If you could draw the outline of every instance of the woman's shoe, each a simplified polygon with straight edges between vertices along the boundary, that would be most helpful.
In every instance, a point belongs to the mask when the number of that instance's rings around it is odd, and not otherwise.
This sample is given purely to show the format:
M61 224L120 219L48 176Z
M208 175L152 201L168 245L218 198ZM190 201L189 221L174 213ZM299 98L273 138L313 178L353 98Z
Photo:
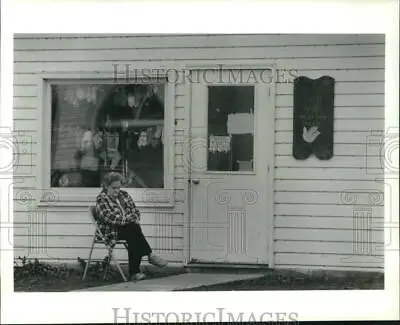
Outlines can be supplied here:
M146 275L144 273L138 272L140 273L137 273L132 276L132 280L137 281L138 281L142 280L146 278Z
M160 256L155 255L151 254L148 259L150 264L160 267L164 267L167 266L168 262L159 257Z

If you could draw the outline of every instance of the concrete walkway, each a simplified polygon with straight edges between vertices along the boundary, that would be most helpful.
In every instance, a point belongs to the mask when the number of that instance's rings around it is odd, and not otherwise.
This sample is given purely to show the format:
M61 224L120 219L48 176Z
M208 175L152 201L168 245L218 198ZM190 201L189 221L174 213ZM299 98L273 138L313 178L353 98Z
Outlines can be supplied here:
M134 282L124 282L116 284L99 287L87 288L75 291L85 292L83 291L176 291L193 288L206 285L210 285L224 283L234 281L258 278L264 275L262 274L243 274L221 273L186 273L184 274L174 275L160 278L156 278Z

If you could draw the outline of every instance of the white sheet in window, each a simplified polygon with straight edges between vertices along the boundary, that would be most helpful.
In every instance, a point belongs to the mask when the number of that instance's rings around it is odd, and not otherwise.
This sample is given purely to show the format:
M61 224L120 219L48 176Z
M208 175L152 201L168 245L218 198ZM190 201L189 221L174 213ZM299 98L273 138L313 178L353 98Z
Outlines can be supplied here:
M253 134L254 132L254 115L250 113L238 113L234 114L228 114L227 128L229 134Z

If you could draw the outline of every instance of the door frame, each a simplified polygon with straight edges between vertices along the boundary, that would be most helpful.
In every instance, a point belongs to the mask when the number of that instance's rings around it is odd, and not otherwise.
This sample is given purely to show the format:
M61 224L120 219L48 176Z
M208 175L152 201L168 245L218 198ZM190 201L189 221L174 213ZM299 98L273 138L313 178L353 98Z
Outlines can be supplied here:
M268 137L268 166L266 183L270 184L267 188L267 209L266 213L269 217L267 221L267 231L266 229L268 250L267 254L268 267L274 268L274 254L275 250L274 243L274 187L275 128L276 82L277 71L276 64L263 64L258 61L254 63L249 62L245 64L238 62L221 63L198 65L187 65L183 71L184 93L185 99L184 101L186 126L184 134L183 147L190 148L191 142L192 109L191 105L192 95L192 89L190 81L185 79L194 71L201 70L216 70L219 66L223 70L270 70L272 77L269 83L268 94L270 108L267 113L268 119L268 123L266 124ZM192 209L192 194L190 181L191 169L190 157L186 157L187 152L183 149L185 174L184 195L184 217L183 224L184 228L183 235L183 261L185 265L189 264L191 259L190 252L190 236L191 230L190 225Z

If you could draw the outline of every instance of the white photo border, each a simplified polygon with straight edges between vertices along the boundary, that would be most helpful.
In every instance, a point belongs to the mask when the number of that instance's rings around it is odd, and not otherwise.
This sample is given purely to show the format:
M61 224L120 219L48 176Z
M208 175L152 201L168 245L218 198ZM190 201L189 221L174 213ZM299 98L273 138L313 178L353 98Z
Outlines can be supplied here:
M398 127L399 63L399 5L397 1L380 0L370 1L274 1L234 2L230 1L194 2L115 1L111 2L12 1L4 0L1 6L1 99L0 126L12 129L13 85L13 33L170 33L230 33L342 33L381 33L386 35L385 84L385 128ZM399 273L399 244L398 213L389 221L389 211L398 211L398 179L386 178L386 182L392 186L392 200L385 207L385 221L397 222L397 226L385 229L385 236L390 234L392 241L385 252L385 290L309 291L205 292L142 292L20 293L13 293L13 251L6 249L5 237L10 229L1 226L1 323L77 323L114 322L113 308L130 308L129 312L174 312L178 313L215 312L217 308L255 314L285 312L298 314L298 320L329 320L398 319L399 291L398 283ZM12 223L12 202L8 202L9 186L13 178L1 176L1 222ZM1 156L1 161L10 161L10 154ZM150 16L151 24L147 24Z

